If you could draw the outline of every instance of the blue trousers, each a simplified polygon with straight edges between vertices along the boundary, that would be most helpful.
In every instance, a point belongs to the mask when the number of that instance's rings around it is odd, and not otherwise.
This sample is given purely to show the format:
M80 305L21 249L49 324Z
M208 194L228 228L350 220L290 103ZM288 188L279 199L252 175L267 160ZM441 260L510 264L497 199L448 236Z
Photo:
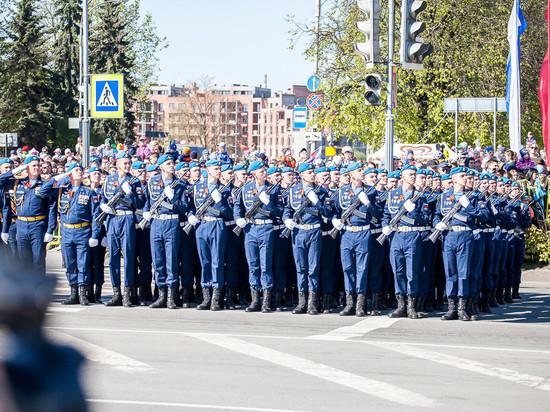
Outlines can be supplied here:
M500 262L502 254L503 244L503 239L500 230L495 230L492 242L495 244L495 249L492 261L491 272L493 289L499 287L499 272Z
M236 289L238 285L239 265L239 261L241 253L242 244L242 240L241 236L237 236L232 230L236 227L235 225L227 226L228 238L225 256L225 281L227 288Z
M319 285L320 262L322 246L322 230L320 228L311 230L294 229L292 235L293 256L296 262L297 280L298 292L311 292L318 293Z
M513 284L521 284L521 269L524 261L525 247L525 240L524 235L520 235L520 237L515 236L517 240L516 241L514 251L513 275Z
M473 236L474 238L473 243L471 265L470 280L469 284L470 294L472 297L481 292L480 285L480 281L482 278L482 268L485 250L485 241L483 238L483 233L478 234Z
M485 292L492 290L494 286L493 283L492 272L494 253L495 255L495 242L492 241L493 233L482 233L482 237L484 240L485 250L482 268L482 290Z
M508 235L508 252L506 266L506 276L505 287L512 287L514 283L514 262L516 254L516 249L518 246L518 240L519 240L516 236L512 235Z
M180 237L178 267L178 272L181 279L181 284L183 288L192 288L194 283L193 269L196 251L196 240L194 230L189 235L180 229ZM181 222L180 227L181 229Z
M419 290L419 274L421 259L422 237L421 232L396 232L391 235L390 244L390 260L395 276L395 291L396 295L405 296L418 296Z
M135 287L134 279L136 230L135 226L136 222L134 214L128 215L116 216L112 215L108 217L107 224L107 240L109 252L109 267L112 286L121 287L121 269L120 262L122 253L124 260L124 287Z
M281 238L282 228L274 232L275 239L274 244L273 270L274 274L274 290L277 292L283 292L286 286L288 276L290 267L289 262L289 254L291 247L291 240L288 238Z
M503 289L506 285L507 269L509 246L508 234L502 234L501 249L502 249L500 259L498 266L498 287Z
M443 240L443 256L446 278L446 294L448 298L461 298L469 296L469 279L470 275L473 241L473 233L470 231L452 232L445 233Z
M90 257L91 251L88 242L92 235L91 226L76 229L68 228L61 224L61 250L65 260L66 268L66 275L70 286L87 286L91 284L90 271Z
M153 260L152 256L151 239L150 228L142 229L136 228L135 268L135 272L134 285L137 286L151 285L152 279L153 278L152 265Z
M180 240L180 228L178 219L165 220L153 219L151 223L150 236L150 249L152 253L153 264L155 271L155 279L156 283L159 288L167 287L170 289L178 288L178 256Z
M46 231L46 220L29 222L18 219L16 223L17 227L17 233L16 238L19 257L23 263L33 264L33 271L38 274L45 275L46 271L45 263L46 255L46 243L43 242Z
M419 282L419 297L427 297L429 293L430 289L430 279L433 270L432 265L433 260L432 258L435 248L435 244L429 240L430 231L422 232L421 261L420 265Z
M274 232L272 224L265 224L259 225L249 224L244 228L245 238L245 251L249 268L249 281L251 290L259 291L260 290L272 290L274 285L273 264L274 238Z
M216 290L222 290L224 283L224 260L227 241L227 228L224 221L218 220L200 223L195 232L198 252L201 263L201 284L202 288L211 287Z
M354 232L343 230L342 232L340 245L342 265L344 274L344 286L346 294L365 294L367 289L369 262L369 247L371 235L369 230L358 232Z
M373 293L380 293L382 289L384 273L383 269L385 260L386 260L385 253L387 253L387 243L380 245L376 240L376 236L371 234L370 239L369 249L368 278L367 283L368 289Z
M322 237L322 251L320 263L320 293L325 294L330 294L334 292L335 280L335 271L337 255L337 250L338 244L337 240L332 238L328 233Z

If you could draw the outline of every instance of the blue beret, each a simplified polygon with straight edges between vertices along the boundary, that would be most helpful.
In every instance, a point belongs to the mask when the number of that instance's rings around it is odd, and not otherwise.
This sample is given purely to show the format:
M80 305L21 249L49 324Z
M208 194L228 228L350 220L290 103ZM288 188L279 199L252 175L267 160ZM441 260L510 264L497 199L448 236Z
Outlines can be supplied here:
M439 172L434 172L433 175L434 180L436 178L441 178L441 174L437 173Z
M388 178L393 178L398 179L400 178L400 174L399 171L393 171L388 174Z
M420 169L417 171L417 175L427 175L427 169Z
M233 165L225 163L227 164L223 164L221 168L221 171L224 172L228 170L233 170L232 166Z
M368 168L364 170L364 174L375 173L377 174L378 172L376 168Z
M101 169L99 167L93 166L88 169L88 174L90 174L96 172L101 172Z
M470 168L467 172L467 176L474 176L476 175L475 171L476 172L475 170L471 169Z
M338 168L338 167L332 165L328 167L328 170L331 172L340 170Z
M406 170L414 170L416 173L417 169L416 166L415 166L411 164L408 164L404 166L401 171L402 172Z
M388 171L384 168L379 168L378 170L377 168L377 173L380 174L388 174Z
M146 168L146 172L149 172L158 171L159 169L158 165L154 164L152 165L148 165Z
M487 173L489 180L497 180L497 176L491 173Z
M344 167L340 169L340 174L342 174L340 175L345 174L349 172L347 168Z
M281 169L282 173L287 173L292 172L293 174L294 170L294 169L290 167L285 167Z
M314 165L311 163L303 163L299 166L298 171L300 173L304 172L308 170L312 170L314 169Z
M481 173L480 176L480 180L489 180L489 177L487 173Z
M74 162L76 163L72 163L67 167L66 171L67 173L72 171L73 169L78 168L79 168L83 170L83 168L82 164L78 163Z
M328 167L324 166L322 166L320 167L315 169L314 171L317 175L317 173L329 172L329 171Z
M487 153L492 150L493 152L494 150L494 148L492 147L487 147L484 151L484 153Z
M12 164L13 166L14 162L11 159L7 158L2 158L4 159L0 160L0 165L2 165L8 163Z
M262 161L254 161L250 163L248 170L249 173L259 169L263 167L265 167L265 163Z
M497 177L497 182L504 182L504 178L503 177L499 177L498 179Z
M426 175L431 176L435 175L434 174L434 171L430 169L423 169L426 170Z
M190 163L189 161L189 168L200 167L200 163L195 161L191 161Z
M503 177L503 180L504 184L509 185L507 184L511 184L511 180L509 178L505 177Z
M217 166L221 166L221 161L217 160L208 160L205 164L206 167Z
M116 154L116 158L117 160L125 158L131 159L131 155L124 151L121 151Z
M175 167L175 171L178 171L183 168L189 168L189 163L185 162L182 162L178 163Z
M515 188L519 188L520 187L519 183L515 182L514 181L511 185L511 187Z
M274 173L282 172L282 170L278 167L271 167L267 169L267 175L270 175Z
M173 160L171 156L165 154L165 155L160 156L157 162L157 163L159 166L163 163L169 160Z
M40 160L37 156L33 155L27 157L24 162L24 165L26 165L33 161L40 161Z
M351 162L347 167L348 172L350 172L354 170L358 169L362 167L362 164L359 162Z
M208 176L208 172L206 170L202 170L201 174L203 178L207 178Z
M245 170L247 169L245 164L238 164L233 167L234 172L242 170L243 170L247 171Z
M137 162L133 162L131 166L132 169L142 169L146 167L146 164L144 162L140 161L135 161Z
M460 173L467 173L467 170L469 170L465 167L456 167L452 169L450 173L451 176Z
M91 156L90 159L90 163L91 163L95 162L100 163L100 161L99 157L95 156Z
M450 180L451 177L450 174L444 174L441 176L441 180L443 181Z

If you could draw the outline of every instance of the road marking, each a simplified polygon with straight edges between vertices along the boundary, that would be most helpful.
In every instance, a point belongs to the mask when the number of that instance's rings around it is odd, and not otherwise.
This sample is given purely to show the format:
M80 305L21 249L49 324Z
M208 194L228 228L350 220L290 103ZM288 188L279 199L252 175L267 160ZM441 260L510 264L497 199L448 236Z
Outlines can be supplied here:
M97 403L112 404L134 405L151 406L173 407L188 408L204 409L227 410L258 412L306 412L304 411L282 409L260 408L237 406L239 407L232 406L216 405L194 404L184 403L162 402L143 401L121 400L95 399L87 399L87 402Z
M335 329L325 334L311 336L307 339L320 340L333 340L339 341L362 336L374 330L382 328L387 328L402 319L394 319L384 316L380 316L378 317L371 317L350 326L346 326Z
M158 370L147 364L128 357L119 353L102 347L59 331L54 331L54 340L73 346L81 352L88 360L102 364L113 368L114 369L130 373L156 373Z
M387 343L389 342L379 343L370 341L365 343L369 345L394 351L399 353L442 364L484 375L498 378L522 385L547 391L550 391L550 379L533 375L522 373L516 371L458 357L407 345L399 343Z
M187 335L214 345L281 366L356 390L363 393L407 406L422 407L433 407L437 406L434 400L417 393L383 382L375 380L341 370L319 363L242 340L226 336L215 336L199 333L188 333Z
M59 306L51 305L47 307L47 312L59 312L72 313L79 312L86 309L78 306L73 307L67 306Z

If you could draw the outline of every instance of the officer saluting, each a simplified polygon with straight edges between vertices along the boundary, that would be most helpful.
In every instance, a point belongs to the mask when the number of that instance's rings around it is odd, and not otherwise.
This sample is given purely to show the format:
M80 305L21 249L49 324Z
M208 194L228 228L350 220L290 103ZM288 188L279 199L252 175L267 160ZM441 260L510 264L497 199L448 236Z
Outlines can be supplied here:
M90 188L83 185L83 166L77 162L67 166L67 172L56 176L41 187L39 194L45 197L55 197L59 200L57 208L61 221L61 248L66 264L66 274L71 289L71 293L68 299L62 302L64 305L75 304L88 305L89 288L91 284L91 273L90 266L91 252L90 248L98 247L101 228L94 220L100 214L99 203L100 203L98 194Z

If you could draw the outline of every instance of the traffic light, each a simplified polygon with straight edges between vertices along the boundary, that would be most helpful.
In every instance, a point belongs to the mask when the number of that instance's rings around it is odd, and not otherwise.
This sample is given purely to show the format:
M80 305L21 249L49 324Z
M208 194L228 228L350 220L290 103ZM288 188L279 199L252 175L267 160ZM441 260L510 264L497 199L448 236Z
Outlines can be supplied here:
M358 21L357 26L358 30L365 34L366 40L365 42L354 44L354 48L355 52L362 56L365 61L367 69L373 68L374 64L380 62L380 48L379 41L380 27L379 23L380 7L379 0L358 0L357 3L358 8L366 15L367 21Z
M417 21L417 15L427 8L427 2L423 0L403 0L402 5L401 38L400 59L403 68L408 69L423 70L423 60L432 53L433 49L430 44L425 44L422 39L417 36L424 31L426 27L425 23Z
M381 74L369 74L365 77L366 91L364 95L367 105L381 105L382 100L381 96L382 78Z

